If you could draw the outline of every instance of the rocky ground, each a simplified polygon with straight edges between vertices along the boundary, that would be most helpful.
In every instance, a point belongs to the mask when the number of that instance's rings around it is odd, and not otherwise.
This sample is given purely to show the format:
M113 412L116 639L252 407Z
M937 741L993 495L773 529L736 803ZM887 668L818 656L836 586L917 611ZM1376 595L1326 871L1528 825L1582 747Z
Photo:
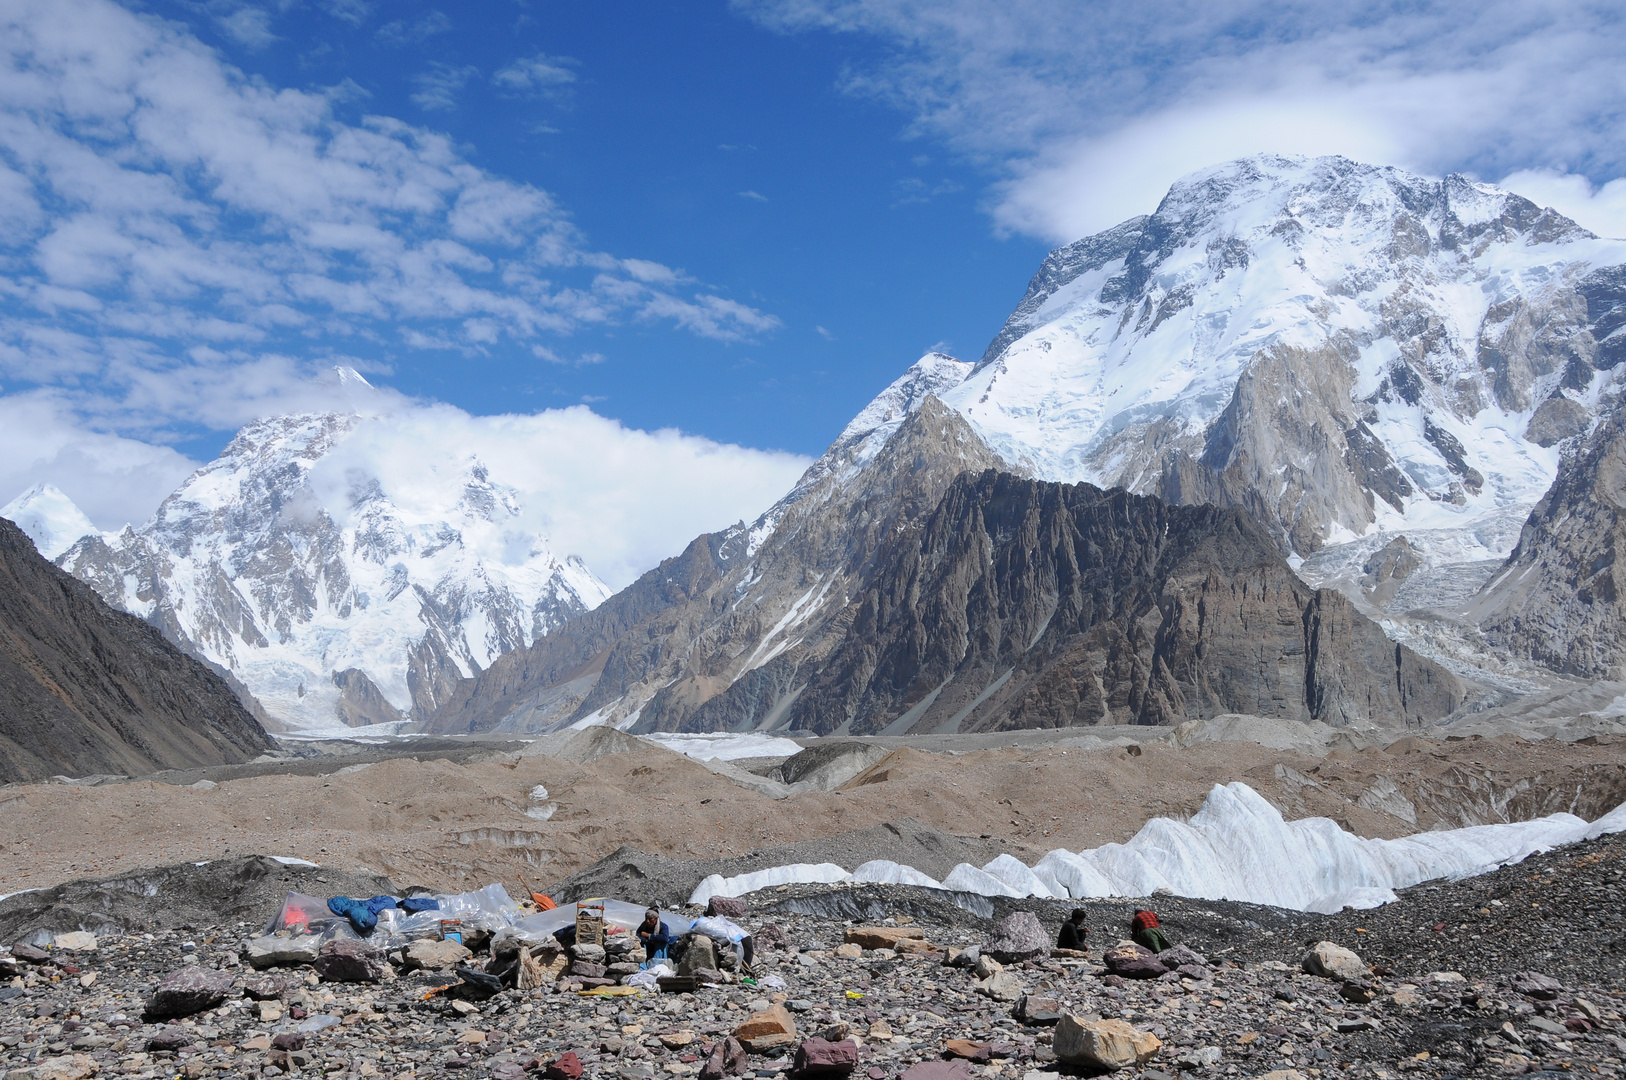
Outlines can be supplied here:
M887 1080L918 1064L963 1055L954 1077L1044 1078L1093 1070L1056 1060L1058 1049L1073 1057L1079 1033L1118 1019L1139 1033L1146 1059L1118 1073L1155 1080L1295 1073L1302 1077L1438 1078L1548 1071L1610 1077L1626 1071L1626 902L1626 838L1612 836L1550 853L1475 879L1419 886L1382 909L1322 916L1217 901L1153 898L1169 934L1205 961L1152 981L1125 977L1103 965L1135 905L1123 901L1084 901L1095 946L1087 956L1010 957L1003 971L944 962L972 945L987 953L997 924L1017 912L1033 912L1049 937L1069 904L1000 900L989 917L958 906L943 894L900 887L795 887L756 894L741 920L760 940L755 986L732 977L692 992L583 997L569 971L549 970L546 987L469 1001L432 991L458 978L374 960L378 983L326 982L309 965L255 972L239 959L242 943L289 882L270 874L249 904L250 885L222 887L237 921L176 926L154 913L146 931L100 934L92 951L75 951L73 938L36 953L20 942L0 992L0 1066L8 1080L101 1076L297 1075L524 1077L574 1052L590 1080L668 1080L700 1073L733 1033L759 1035L739 1069L759 1080L776 1080L789 1072L796 1043L818 1033L858 1038L857 1077ZM219 982L220 1002L184 1017L144 1014L161 979L188 970ZM1305 973L1300 966L1308 945L1325 940L1353 949L1368 966L1349 980ZM882 940L918 933L892 950L843 943L862 925L880 926ZM298 884L313 889L323 871L302 867ZM782 1019L796 1028L789 1040L773 1033Z

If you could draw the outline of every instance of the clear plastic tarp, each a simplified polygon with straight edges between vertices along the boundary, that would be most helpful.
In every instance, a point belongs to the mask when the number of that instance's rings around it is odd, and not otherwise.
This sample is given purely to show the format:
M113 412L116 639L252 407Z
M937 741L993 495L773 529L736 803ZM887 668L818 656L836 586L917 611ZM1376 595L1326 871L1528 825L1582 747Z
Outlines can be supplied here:
M413 913L390 907L378 913L376 929L364 936L368 942L383 948L397 948L416 940L441 937L443 921L457 920L462 930L480 929L496 937L510 937L533 945L546 941L558 931L575 924L578 904L572 902L546 912L531 913L517 905L501 884L493 884L468 893L434 895L440 909ZM291 891L261 937L299 937L312 933L323 937L356 936L347 919L332 913L326 900ZM607 931L629 933L642 923L646 906L612 899L582 901L580 906L595 909L602 907ZM693 921L683 916L662 911L662 920L675 936L689 932Z

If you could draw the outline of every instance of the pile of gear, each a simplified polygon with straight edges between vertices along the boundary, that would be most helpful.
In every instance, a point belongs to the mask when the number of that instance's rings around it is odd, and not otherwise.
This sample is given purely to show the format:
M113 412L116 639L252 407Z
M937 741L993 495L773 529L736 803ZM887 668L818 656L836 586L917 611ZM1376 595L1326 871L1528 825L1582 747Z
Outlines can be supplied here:
M744 915L744 902L719 896L698 919L602 897L560 907L538 892L516 902L499 883L462 894L319 898L291 891L263 932L244 943L242 958L255 969L309 963L325 978L341 981L377 982L386 963L400 973L446 974L428 993L483 1001L506 988L524 990L550 986L562 991L597 992L609 996L646 990L691 990L701 985L751 980L756 939L730 918ZM490 954L482 967L473 966L476 953Z

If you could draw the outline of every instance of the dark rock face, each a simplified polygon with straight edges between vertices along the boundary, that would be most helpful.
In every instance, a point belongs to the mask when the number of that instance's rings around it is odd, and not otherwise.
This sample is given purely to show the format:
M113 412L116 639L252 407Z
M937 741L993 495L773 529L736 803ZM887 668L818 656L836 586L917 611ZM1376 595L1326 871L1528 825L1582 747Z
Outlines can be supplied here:
M500 657L483 673L461 683L427 723L431 731L535 730L605 708L618 718L641 707L637 731L746 731L782 713L806 679L802 668L838 639L850 614L845 600L870 574L877 550L900 533L913 535L959 472L993 467L998 461L959 415L927 395L877 452L860 465L861 441L839 441L770 515L775 527L758 550L744 525L695 539L687 548L587 614L580 615L530 647ZM762 663L759 651L792 608L800 630Z
M1626 544L1626 408L1618 406L1561 464L1556 481L1528 517L1519 541L1504 567L1475 599L1469 612L1492 643L1561 672L1594 678L1618 678L1626 668L1626 613L1620 600L1626 592L1626 567L1616 555Z
M207 667L170 644L154 626L108 607L91 588L39 557L28 537L9 520L0 519L0 781L35 780L59 774L78 776L101 774L143 775L163 769L243 762L272 747L261 725L245 711L232 689Z
M197 966L189 966L172 973L162 980L147 1003L146 1014L154 1018L184 1017L216 1007L223 1002L233 986L233 978L230 973Z
M1414 725L1446 715L1462 701L1462 685L1448 672L1391 641L1337 592L1312 590L1296 578L1261 528L1239 511L1175 506L1122 492L1030 481L991 471L957 479L919 537L908 537L886 551L845 635L795 702L791 724L823 734L994 730L1101 723L1173 724L1230 711L1320 721L1337 726L1356 721Z

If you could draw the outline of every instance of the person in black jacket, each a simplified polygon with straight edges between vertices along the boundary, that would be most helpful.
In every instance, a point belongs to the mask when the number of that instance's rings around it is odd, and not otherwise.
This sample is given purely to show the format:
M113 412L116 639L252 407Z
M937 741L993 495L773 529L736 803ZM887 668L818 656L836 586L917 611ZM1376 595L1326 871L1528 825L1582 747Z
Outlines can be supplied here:
M1056 947L1060 949L1067 949L1077 951L1086 951L1087 928L1084 924L1086 913L1084 909L1073 909L1068 920L1062 924L1058 935Z

